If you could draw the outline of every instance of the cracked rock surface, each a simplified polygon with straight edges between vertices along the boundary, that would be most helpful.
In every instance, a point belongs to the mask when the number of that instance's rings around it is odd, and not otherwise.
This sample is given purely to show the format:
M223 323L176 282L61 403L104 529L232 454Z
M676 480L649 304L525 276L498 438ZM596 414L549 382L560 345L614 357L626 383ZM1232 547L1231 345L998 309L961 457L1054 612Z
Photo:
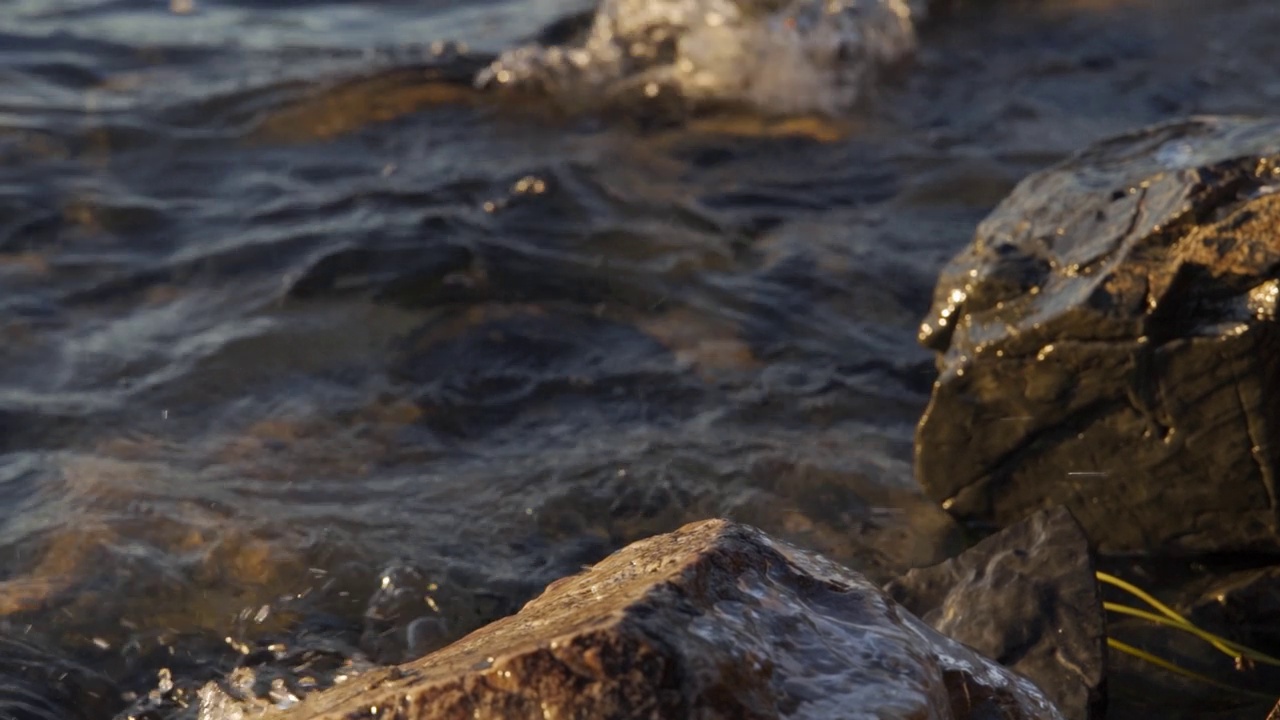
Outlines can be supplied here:
M1035 514L974 546L957 557L930 567L911 570L885 587L894 599L940 632L1030 678L1050 697L1068 720L1089 720L1104 717L1106 706L1107 629L1090 547L1082 529L1063 507Z
M712 519L634 543L580 574L558 581L515 615L498 621L429 656L392 668L367 672L269 718L504 718L747 718L843 718L935 720L1049 720L1063 717L1032 683L928 627L859 574L775 540L755 528Z
M916 437L917 476L928 493L959 519L980 527L1003 527L1040 508L1066 505L1102 553L1198 553L1280 550L1277 510L1277 385L1280 381L1280 335L1276 325L1280 278L1280 121L1200 117L1136 131L1096 144L1063 163L1025 179L978 228L972 243L943 270L920 340L938 352L939 377Z

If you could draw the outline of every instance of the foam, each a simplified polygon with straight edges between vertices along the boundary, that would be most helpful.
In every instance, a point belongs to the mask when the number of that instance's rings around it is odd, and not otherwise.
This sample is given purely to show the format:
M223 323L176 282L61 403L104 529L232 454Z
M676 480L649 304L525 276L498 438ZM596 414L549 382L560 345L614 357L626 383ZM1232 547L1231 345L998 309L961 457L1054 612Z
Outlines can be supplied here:
M771 114L844 113L864 95L880 68L908 57L917 45L912 12L906 0L603 0L584 39L574 45L525 45L503 53L475 79L481 88L546 94L570 109L587 109L612 104L676 99L684 107L718 103L744 104Z

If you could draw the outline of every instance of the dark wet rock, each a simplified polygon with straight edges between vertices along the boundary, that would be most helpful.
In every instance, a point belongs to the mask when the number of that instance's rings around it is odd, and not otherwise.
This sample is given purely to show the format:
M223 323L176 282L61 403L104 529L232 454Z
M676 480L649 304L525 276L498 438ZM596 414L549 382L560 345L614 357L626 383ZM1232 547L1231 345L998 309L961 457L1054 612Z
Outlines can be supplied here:
M1194 624L1273 657L1280 657L1280 565L1242 570L1225 574L1210 574L1200 587L1195 587L1191 599L1176 603ZM1231 685L1269 692L1280 686L1280 668L1263 663L1245 662L1228 674ZM1219 665L1225 660L1221 655L1213 658Z
M581 574L556 582L516 615L499 621L422 660L366 674L333 689L310 696L290 712L271 716L321 718L718 718L1057 718L1061 716L1031 683L937 633L906 612L858 574L774 540L753 528L716 520L689 525L676 532L637 542Z
M1247 645L1267 643L1280 646L1280 565L1211 576L1213 580L1197 593L1199 598L1191 603L1192 619L1208 627L1251 628L1261 632L1256 636L1237 639Z
M104 676L47 650L32 642L4 636L0 641L0 717L12 720L95 720L108 717L123 704L119 690Z
M1280 668L1230 655L1198 636L1119 611L1120 606L1154 612L1146 602L1120 588L1103 583L1101 587L1104 601L1114 604L1108 614L1108 637L1143 650L1220 684L1216 685L1170 673L1152 673L1150 663L1114 648L1110 654L1107 683L1112 690L1108 708L1109 717L1245 720L1264 718L1274 703L1275 690L1280 687ZM1280 653L1280 628L1276 600L1278 574L1271 568L1251 567L1259 558L1219 556L1210 563L1201 558L1099 558L1102 569L1149 592L1199 628L1273 657Z
M443 646L449 635L449 624L434 596L440 588L424 571L410 564L396 563L384 569L379 576L379 585L365 608L361 646L365 653L376 661L384 663L398 662L418 657Z
M1070 720L1101 718L1105 710L1106 627L1089 544L1082 530L1064 507L1039 513L985 540L955 558L935 566L912 570L885 588L896 601L940 632L1032 679Z
M1060 165L1027 178L978 228L974 241L943 272L920 339L938 352L939 377L916 440L917 474L926 491L959 518L976 525L1005 526L1040 508L1066 505L1103 553L1279 550L1276 442L1280 407L1271 401L1280 385L1280 338L1275 319L1280 286L1280 121L1197 118L1142 130L1097 144Z

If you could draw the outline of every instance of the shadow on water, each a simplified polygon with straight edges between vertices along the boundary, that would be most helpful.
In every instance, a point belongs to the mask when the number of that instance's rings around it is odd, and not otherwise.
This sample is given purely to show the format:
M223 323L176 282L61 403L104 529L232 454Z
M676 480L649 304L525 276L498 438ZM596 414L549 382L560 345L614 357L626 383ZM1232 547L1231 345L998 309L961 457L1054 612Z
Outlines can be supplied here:
M913 341L941 264L968 239L975 222L1025 174L1109 133L1181 113L1272 111L1275 19L1269 2L994 2L958 11L924 30L916 63L885 81L867 106L842 121L723 113L674 126L595 116L562 117L536 103L491 103L461 83L485 58L431 40L464 40L495 51L582 7L549 1L471 4L176 3L169 12L135 2L13 3L0 8L0 508L0 605L7 633L58 663L86 665L86 688L109 676L137 709L163 673L188 688L240 664L291 666L365 656L384 663L423 653L516 608L546 584L632 540L710 515L737 517L882 578L953 550L955 528L915 490L909 465L912 432L932 382L932 358ZM177 711L157 700L153 716Z

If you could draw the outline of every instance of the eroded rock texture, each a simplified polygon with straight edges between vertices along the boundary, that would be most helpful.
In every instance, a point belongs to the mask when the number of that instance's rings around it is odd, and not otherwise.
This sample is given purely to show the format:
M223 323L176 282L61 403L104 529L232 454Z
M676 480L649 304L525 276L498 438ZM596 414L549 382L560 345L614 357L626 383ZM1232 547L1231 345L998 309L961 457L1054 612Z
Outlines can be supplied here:
M336 688L310 696L280 718L537 718L823 718L871 718L927 720L1057 718L1062 717L1033 684L929 628L856 573L773 540L757 530L723 521L706 521L630 545L584 573L558 581L516 615L496 622L429 657L391 669L366 673Z
M953 559L931 567L912 570L885 588L898 603L944 634L1021 673L1036 682L1069 720L1101 718L1105 711L1106 625L1088 539L1067 510L1060 508L1039 513L987 539Z
M1005 526L1040 508L1066 505L1103 553L1277 550L1277 389L1280 378L1280 337L1276 322L1280 276L1280 122L1224 118L1196 118L1139 131L1097 144L1054 168L1028 177L978 228L974 241L943 272L920 340L938 351L940 376L916 436L917 475L928 493L959 518L980 525Z

